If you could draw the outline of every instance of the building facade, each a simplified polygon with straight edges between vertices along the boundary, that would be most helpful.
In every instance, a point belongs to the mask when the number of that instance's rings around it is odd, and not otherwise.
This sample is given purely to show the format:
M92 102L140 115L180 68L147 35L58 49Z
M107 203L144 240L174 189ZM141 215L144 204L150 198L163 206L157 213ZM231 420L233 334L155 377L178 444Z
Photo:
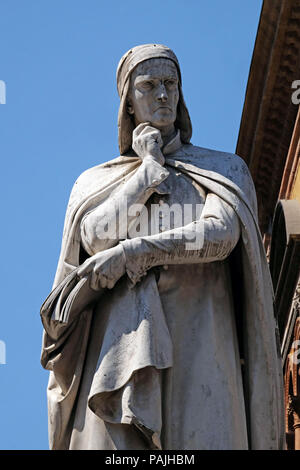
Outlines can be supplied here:
M264 0L261 13L248 81L236 152L247 162L253 178L257 193L260 227L270 265L275 297L275 312L279 325L285 385L286 435L287 449L300 449L300 267L300 81L300 0Z

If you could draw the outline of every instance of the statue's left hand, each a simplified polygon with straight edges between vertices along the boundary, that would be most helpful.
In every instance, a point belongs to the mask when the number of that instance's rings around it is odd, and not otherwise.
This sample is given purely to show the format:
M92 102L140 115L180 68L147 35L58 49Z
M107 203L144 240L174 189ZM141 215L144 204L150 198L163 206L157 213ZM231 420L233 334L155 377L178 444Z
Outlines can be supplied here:
M125 274L125 256L121 244L114 247L97 253L86 260L78 269L77 274L80 278L85 277L90 277L90 287L94 290L99 290L102 288L107 288L112 289L117 281Z

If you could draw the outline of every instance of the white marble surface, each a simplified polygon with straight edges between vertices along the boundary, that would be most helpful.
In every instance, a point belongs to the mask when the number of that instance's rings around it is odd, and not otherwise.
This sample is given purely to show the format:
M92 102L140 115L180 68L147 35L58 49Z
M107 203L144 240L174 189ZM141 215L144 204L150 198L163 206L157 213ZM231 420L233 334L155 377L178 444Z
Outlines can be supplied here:
M91 287L105 289L99 301L64 325L53 319L51 310L43 313L45 330L43 341L42 365L51 371L48 390L50 447L54 449L277 449L282 447L284 434L281 361L276 340L276 325L273 312L272 286L265 255L257 224L257 210L254 186L245 163L236 155L208 150L189 144L191 125L182 95L179 65L174 54L162 46L149 45L133 50L118 66L118 83L121 100L119 116L119 147L129 150L127 154L83 173L74 185L67 210L62 246L54 288L75 268L80 277L88 276ZM160 218L155 232L131 236L118 230L115 237L104 237L100 222L124 213L118 208L126 196L129 205L140 203L149 209L155 204L201 207L189 224L181 226L178 221L166 229ZM245 396L242 380L235 314L243 318L243 345L245 369ZM237 286L228 267L234 252L241 267L242 285ZM192 233L201 233L203 244L192 250L186 250L187 237ZM232 289L242 289L243 304L234 312ZM136 214L129 217L129 227L134 227L140 217ZM183 235L176 239L164 235L180 231ZM80 257L85 249L85 263Z

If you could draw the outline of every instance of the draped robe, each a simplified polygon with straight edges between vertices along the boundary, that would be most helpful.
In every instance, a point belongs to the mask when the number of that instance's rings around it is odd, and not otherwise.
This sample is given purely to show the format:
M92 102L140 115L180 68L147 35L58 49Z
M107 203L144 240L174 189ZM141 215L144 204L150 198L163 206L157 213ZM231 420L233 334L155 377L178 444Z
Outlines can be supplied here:
M258 227L255 192L249 172L243 160L235 155L200 148L190 144L180 145L178 133L173 143L164 149L167 163L145 168L133 153L88 170L80 176L73 188L66 216L62 246L54 287L58 286L80 263L81 246L90 256L101 249L93 228L93 216L101 205L116 195L130 181L144 189L146 207L155 202L203 204L202 212L186 228L182 239L163 239L161 232L150 236L139 236L121 241L126 260L126 275L110 290L106 290L98 300L64 325L55 319L51 311L41 311L44 328L42 363L50 372L48 395L50 448L57 449L278 449L283 447L282 373L276 322L273 313L273 292L266 259ZM198 230L204 234L203 247L187 252L184 237Z

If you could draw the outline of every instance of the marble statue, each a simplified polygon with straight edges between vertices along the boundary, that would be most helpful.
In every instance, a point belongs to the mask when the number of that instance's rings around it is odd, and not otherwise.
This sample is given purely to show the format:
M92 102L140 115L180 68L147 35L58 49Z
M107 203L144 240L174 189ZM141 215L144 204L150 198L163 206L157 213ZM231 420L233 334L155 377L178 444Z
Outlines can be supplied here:
M41 363L50 373L48 391L50 449L200 449L282 449L284 436L283 414L282 373L276 321L274 317L272 284L258 226L255 189L246 164L238 155L198 147L190 143L192 128L188 111L183 98L181 73L177 57L168 47L156 43L134 47L123 56L117 69L117 83L120 100L118 123L120 156L84 172L74 184L66 214L61 252L52 293L42 306L41 314L44 330Z

